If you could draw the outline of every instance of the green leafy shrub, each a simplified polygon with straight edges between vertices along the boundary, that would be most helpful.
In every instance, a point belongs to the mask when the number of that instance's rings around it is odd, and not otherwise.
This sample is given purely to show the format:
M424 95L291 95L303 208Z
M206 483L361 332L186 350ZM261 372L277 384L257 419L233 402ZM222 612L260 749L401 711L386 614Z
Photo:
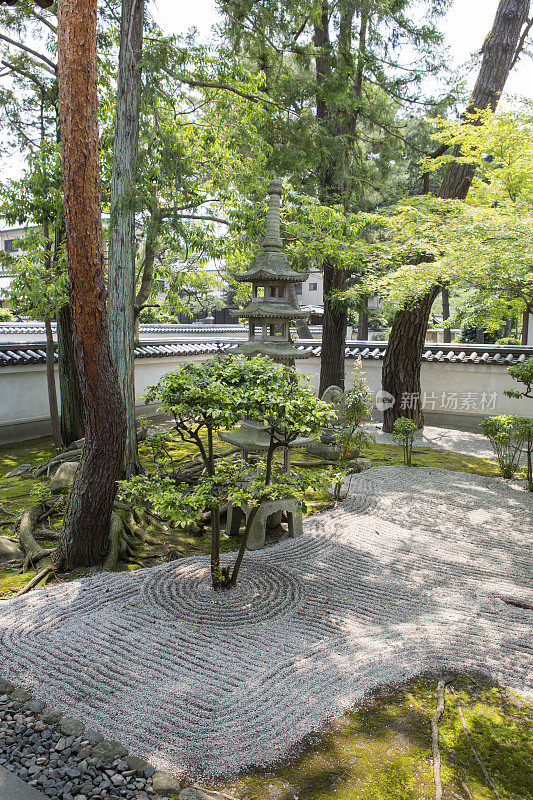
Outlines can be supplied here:
M348 463L353 456L354 450L358 453L374 441L375 437L363 427L364 423L372 421L373 394L364 379L362 371L359 367L353 372L354 385L344 393L340 409L340 415L344 423L338 430L335 436L335 442L340 452L339 463L341 471L347 471ZM342 481L338 480L334 486L334 498L339 501Z
M15 320L15 318L11 312L8 308L4 308L0 306L0 322L10 322Z
M521 340L517 338L513 337L504 337L500 339L499 339L494 343L497 345L509 345L513 346L517 345L521 345Z
M502 476L507 479L514 477L518 468L525 435L524 419L513 415L498 415L484 418L481 423L482 432L489 440L496 454Z
M506 390L503 394L517 399L524 398L533 398L533 357L529 357L528 359L516 365L509 367L507 371L517 382L524 384L525 388L521 391L517 390ZM533 423L532 418L518 417L520 427L523 433L523 438L525 449L527 469L527 484L529 491L533 491Z
M158 466L154 474L136 477L119 485L120 496L129 502L154 509L159 516L169 519L178 527L193 525L208 508L211 513L211 574L214 589L228 588L235 585L252 524L261 503L267 500L290 499L298 502L298 496L316 483L309 473L288 474L277 466L274 456L301 436L316 436L331 417L331 407L315 396L310 386L303 384L304 378L296 370L277 363L266 357L217 356L198 364L189 363L163 376L156 386L149 387L145 395L146 402L159 400L163 409L174 418L176 437L181 441L196 446L203 469L199 476L186 483L171 458L172 435L158 431L147 437L146 442ZM267 448L263 456L251 461L215 456L215 435L231 428L245 418L251 418L264 426ZM220 566L220 508L227 503L246 505L250 508L238 555L232 570Z
M404 463L407 467L412 465L412 452L414 437L417 427L413 420L406 417L399 417L394 423L392 436L395 441L401 444L403 449Z

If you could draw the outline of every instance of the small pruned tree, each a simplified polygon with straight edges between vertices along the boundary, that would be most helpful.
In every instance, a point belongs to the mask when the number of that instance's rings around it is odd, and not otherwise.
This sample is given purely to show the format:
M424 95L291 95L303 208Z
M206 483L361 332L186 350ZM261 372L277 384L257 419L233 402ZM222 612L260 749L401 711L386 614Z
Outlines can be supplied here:
M523 384L525 388L522 390L510 389L503 393L509 397L518 398L533 398L533 357L529 357L528 359L516 365L509 367L507 371L516 381ZM527 484L529 491L533 491L533 419L530 417L519 417L519 425L522 432L526 457L527 479Z
M509 479L514 477L518 468L526 431L523 423L525 419L512 415L496 415L482 419L481 426L482 432L489 440L496 454L502 477Z
M362 448L368 447L374 440L373 435L363 426L372 420L373 393L366 383L360 366L354 370L353 377L354 382L352 388L344 392L338 413L342 424L337 430L334 441L339 449L339 465L342 472L349 472L349 462L359 454ZM334 500L341 500L342 480L337 480L334 486Z
M394 423L392 435L393 439L401 445L403 449L404 463L407 466L412 466L412 453L415 433L417 429L417 427L413 420L406 417L399 417Z
M262 502L277 499L296 499L299 494L316 482L304 472L289 476L275 458L278 452L287 448L300 436L316 436L332 414L330 406L316 398L312 390L294 368L278 364L266 357L212 357L198 365L189 363L166 375L146 393L146 402L159 400L163 410L174 418L176 436L180 441L196 447L203 465L203 472L193 483L183 483L178 474L162 466L151 475L137 476L121 485L121 495L130 501L153 503L160 513L169 514L177 526L186 527L194 523L207 508L211 513L211 573L214 590L235 586L253 521ZM218 432L232 428L247 416L264 426L268 440L265 455L252 462L216 457L216 436ZM229 502L247 505L250 509L237 558L232 569L220 567L221 506ZM168 452L168 441L147 442Z

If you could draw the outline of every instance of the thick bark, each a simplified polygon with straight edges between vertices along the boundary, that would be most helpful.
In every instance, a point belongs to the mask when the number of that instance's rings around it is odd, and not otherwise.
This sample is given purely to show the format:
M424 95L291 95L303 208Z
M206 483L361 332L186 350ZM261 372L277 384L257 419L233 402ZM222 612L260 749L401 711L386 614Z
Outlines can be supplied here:
M59 41L59 99L61 122L62 163L69 283L76 361L84 405L86 428L84 455L70 495L57 556L59 567L64 568L92 565L103 561L108 550L110 519L123 457L125 436L125 414L116 372L111 360L106 308L99 157L96 39L97 0L62 0L58 5Z
M391 432L396 418L404 416L413 420L418 427L423 427L423 417L420 384L421 354L426 332L426 326L419 324L421 319L428 319L433 303L440 291L437 285L433 292L429 293L418 302L416 307L403 309L395 315L383 365L382 380L383 388L395 398L395 404L384 411L384 420L383 429Z
M500 0L496 13L493 26L486 38L481 51L483 56L476 83L467 107L467 112L489 108L495 111L519 46L521 31L527 19L531 0ZM472 181L474 170L470 164L451 164L439 192L441 198L465 199Z
M368 313L360 312L358 316L358 326L357 337L359 341L368 341L369 331L369 318Z
M139 315L147 302L152 289L155 261L158 249L159 238L162 221L162 212L155 202L149 205L150 214L150 218L148 223L141 263L141 279L134 303L134 341L136 345L139 340Z
M141 78L140 60L142 55L144 9L144 0L122 0L121 37L120 45L111 195L111 216L109 250L109 272L108 281L111 353L118 373L119 382L126 410L127 432L124 459L124 474L127 479L140 471L135 420L134 353L135 237L135 190L138 149Z
M443 316L443 323L446 323L450 316L449 294L449 290L447 286L444 286L441 291ZM443 333L443 343L451 343L451 329L444 324Z
M347 312L336 307L331 292L342 291L346 288L347 272L325 262L323 266L324 282L324 310L319 395L329 386L334 384L344 389L345 355L345 344L347 328ZM357 104L355 111L339 116L338 110L331 110L322 89L332 70L331 43L329 29L330 10L328 0L323 0L320 18L314 29L314 43L317 53L315 64L317 87L316 114L317 121L339 140L347 134L354 137L358 111ZM318 174L320 201L325 204L342 202L349 203L353 190L352 179L338 175L337 154L333 152L325 161ZM349 0L343 6L339 25L337 66L339 74L344 80L349 80L354 70L354 59L352 53L353 20L357 4ZM365 2L362 6L354 84L355 97L361 97L365 60L368 19Z
M56 449L61 449L62 443L59 421L57 396L55 380L55 350L52 329L50 320L45 320L46 346L46 364L47 386L53 441Z
M528 345L529 329L529 317L533 310L527 309L523 312L522 324L521 341L522 345Z
M319 396L323 396L324 391L333 384L344 390L345 352L345 346L347 327L347 315L345 311L339 311L326 299L331 292L344 291L346 284L346 274L344 270L333 267L326 263L323 268L324 280L324 309Z
M57 315L57 336L59 381L60 385L61 409L60 427L62 441L65 446L69 446L73 442L83 438L85 433L83 404L76 366L73 341L72 320L70 306L67 305L60 309Z
M384 431L391 432L395 419L401 416L411 416L401 406L402 393L413 397L421 394L420 377L420 367L421 351L425 338L432 304L440 289L437 285L415 305L399 310L395 316L383 365L382 383L383 389L395 397L394 406L385 412ZM500 0L493 26L483 45L483 59L475 86L467 110L491 108L495 110L520 43L520 32L526 20L531 0ZM470 166L454 162L450 165L438 195L443 198L465 199L472 180L473 172ZM419 404L412 417L420 428L424 423L423 414ZM403 374L406 382L402 385L397 377Z

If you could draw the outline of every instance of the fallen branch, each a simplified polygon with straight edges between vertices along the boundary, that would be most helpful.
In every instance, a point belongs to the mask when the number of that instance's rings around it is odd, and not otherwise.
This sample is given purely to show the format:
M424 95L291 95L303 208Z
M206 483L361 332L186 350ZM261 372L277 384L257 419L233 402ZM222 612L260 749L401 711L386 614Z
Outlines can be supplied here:
M445 706L444 696L445 688L445 681L441 680L437 686L437 706L431 721L431 744L433 764L433 772L435 787L435 800L442 800L441 759L439 745L439 730L438 728L439 722L444 712Z
M450 691L454 697L457 704L458 711L463 729L464 732L473 754L482 771L485 778L498 800L501 800L500 796L495 786L477 752L475 749L469 734L467 724L463 714L461 706L453 687L450 687Z

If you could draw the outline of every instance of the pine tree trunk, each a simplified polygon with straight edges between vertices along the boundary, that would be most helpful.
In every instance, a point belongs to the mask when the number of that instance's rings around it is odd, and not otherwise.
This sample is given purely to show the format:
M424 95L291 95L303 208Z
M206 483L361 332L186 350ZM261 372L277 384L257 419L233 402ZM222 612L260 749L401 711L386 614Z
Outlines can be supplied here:
M124 460L124 474L127 479L141 471L138 452L135 418L134 355L135 328L134 323L135 273L135 202L141 86L141 74L140 61L142 53L144 10L144 0L122 0L121 32L111 194L111 210L109 252L108 296L111 352L118 374L120 386L126 410L127 432Z
M385 412L384 431L391 432L396 418L407 415L401 407L401 398L404 393L410 396L420 395L420 367L421 351L425 338L432 304L438 293L440 287L435 287L415 306L403 309L396 314L384 360L382 378L383 389L395 397L394 406ZM495 111L520 43L520 34L528 14L531 0L500 0L493 26L482 47L483 59L475 86L467 110L491 108ZM455 163L450 164L438 195L443 198L465 199L471 184L474 170L468 165ZM423 415L421 409L417 409L413 417L419 427L423 427ZM402 386L398 378L404 376L405 382ZM412 341L407 341L406 334L413 337Z
M368 341L369 331L369 318L368 313L360 312L358 319L358 326L357 337L359 341Z
M333 267L328 264L324 264L324 313L321 358L321 365L319 395L320 397L328 387L334 385L344 389L345 358L345 346L347 327L347 315L345 311L338 312L328 300L328 294L333 291L343 291L346 284L346 274L344 270Z
M421 357L427 325L421 325L420 320L428 320L432 305L438 294L440 287L436 288L420 300L415 308L404 309L397 312L394 319L383 365L382 380L383 389L394 397L394 405L385 409L383 430L391 432L396 419L401 416L411 418L419 428L423 426L422 400L420 382Z
M55 380L55 350L52 329L50 320L45 320L46 346L46 363L47 385L50 414L52 430L52 436L55 448L59 450L62 446L59 421L57 396Z
M84 455L70 495L58 551L58 563L61 569L92 565L103 561L108 550L110 519L124 452L125 430L125 414L116 372L111 360L107 319L100 186L96 45L97 0L63 0L58 4L59 98L61 125L62 167L70 298L76 359L85 412L86 428Z
M60 423L61 437L64 447L84 437L85 433L83 404L76 367L73 340L72 322L70 306L67 305L60 309L57 315L57 332L58 366L61 410Z
M444 286L441 291L443 315L443 323L446 323L450 316L449 295L449 290L447 286ZM449 326L444 325L443 332L443 343L451 343L451 330Z

